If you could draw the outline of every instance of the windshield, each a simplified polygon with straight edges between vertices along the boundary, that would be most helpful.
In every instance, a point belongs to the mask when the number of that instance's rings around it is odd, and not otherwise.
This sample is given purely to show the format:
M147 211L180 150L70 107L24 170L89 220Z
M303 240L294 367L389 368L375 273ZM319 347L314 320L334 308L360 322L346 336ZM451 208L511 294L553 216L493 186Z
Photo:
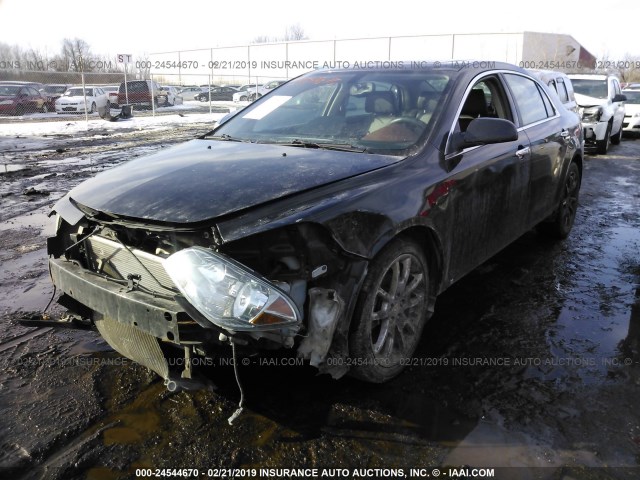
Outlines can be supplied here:
M48 85L50 86L45 86L44 91L47 93L51 93L55 94L59 93L60 94L64 93L67 88L67 87L63 85L61 86L56 86Z
M146 81L132 81L127 83L126 89L127 89L129 93L145 93L149 92L150 88ZM125 93L125 85L124 83L120 85L119 90L120 93Z
M20 90L21 86L14 86L0 85L0 95L7 96L14 96L18 94Z
M70 97L77 96L84 96L83 89L81 88L72 88L65 92L64 96L72 96ZM92 96L93 94L93 90L91 89L86 89L86 95L88 96Z
M640 90L636 91L633 91L623 90L623 94L627 97L626 103L631 104L640 104Z
M450 77L440 72L418 71L357 72L318 72L295 79L280 87L277 91L243 110L212 133L210 138L251 142L285 144L315 148L334 148L349 149L379 153L403 154L405 150L414 146L427 134L434 122L435 113L443 99Z
M575 79L571 79L572 84L575 92L576 93L595 98L602 99L608 98L607 80Z

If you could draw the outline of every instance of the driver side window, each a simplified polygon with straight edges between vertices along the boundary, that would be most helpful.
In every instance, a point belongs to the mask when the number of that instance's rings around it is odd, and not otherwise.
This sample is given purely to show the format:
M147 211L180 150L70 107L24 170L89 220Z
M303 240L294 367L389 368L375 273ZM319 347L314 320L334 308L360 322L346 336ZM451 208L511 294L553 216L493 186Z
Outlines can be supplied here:
M492 76L481 80L474 84L464 101L458 120L459 132L465 132L471 122L476 118L488 117L489 118L499 118L514 121L502 85L498 79Z

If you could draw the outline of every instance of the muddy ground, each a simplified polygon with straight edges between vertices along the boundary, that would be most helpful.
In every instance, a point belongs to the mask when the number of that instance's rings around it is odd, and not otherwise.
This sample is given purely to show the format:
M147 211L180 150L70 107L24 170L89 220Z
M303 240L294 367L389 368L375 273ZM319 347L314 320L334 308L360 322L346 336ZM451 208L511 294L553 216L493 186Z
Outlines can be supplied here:
M156 375L116 354L92 331L25 328L17 320L43 310L52 294L46 263L45 239L51 232L51 220L46 216L53 202L81 180L132 157L153 152L207 131L207 124L192 124L159 131L92 132L26 139L4 140L0 159L0 478L101 479L134 478L136 468L198 468L203 479L208 468L347 468L398 468L410 479L409 468L441 468L460 466L498 468L495 478L603 479L640 478L640 214L640 140L626 139L607 155L587 156L576 225L568 240L554 244L530 232L440 296L410 369L386 385L369 385L346 377L336 382L309 367L255 358L239 368L247 399L247 410L233 427L226 421L238 406L239 394L227 351L205 371L216 387L194 392L169 393ZM61 315L62 309L53 305L51 315Z

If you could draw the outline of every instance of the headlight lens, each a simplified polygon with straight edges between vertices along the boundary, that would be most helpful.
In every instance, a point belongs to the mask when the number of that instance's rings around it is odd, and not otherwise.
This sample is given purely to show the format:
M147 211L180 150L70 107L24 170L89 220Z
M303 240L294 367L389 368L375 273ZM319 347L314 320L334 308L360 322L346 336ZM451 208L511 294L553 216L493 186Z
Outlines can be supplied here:
M201 247L192 247L174 253L165 260L165 269L185 298L212 323L228 330L237 331L271 330L298 325L301 318L293 301L268 281L251 272L247 268L223 255Z
M596 122L600 121L603 111L602 107L594 107L590 108L585 108L583 112L582 120L587 123L592 122Z

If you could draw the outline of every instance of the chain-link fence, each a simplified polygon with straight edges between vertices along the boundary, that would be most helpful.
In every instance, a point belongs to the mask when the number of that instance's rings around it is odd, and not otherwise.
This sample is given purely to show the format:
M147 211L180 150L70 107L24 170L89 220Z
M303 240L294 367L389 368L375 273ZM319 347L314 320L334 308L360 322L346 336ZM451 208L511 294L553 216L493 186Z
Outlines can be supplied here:
M288 79L281 76L227 75L193 74L179 73L147 74L145 79L139 74L114 73L33 71L14 69L0 69L0 94L6 94L5 99L14 96L0 104L0 123L20 119L52 120L57 119L68 121L85 120L122 114L124 107L135 116L152 116L186 112L190 114L207 113L226 113L243 107Z
M124 105L131 105L138 115L156 115L185 110L195 113L224 112L239 108L270 90L272 82L282 82L311 70L323 68L369 68L413 64L412 60L480 59L513 63L524 67L571 71L592 72L596 66L595 58L569 35L526 32L515 33L453 34L283 42L156 53L140 58L128 58L128 63L110 62L105 70L123 70L117 73L106 73L74 71L57 72L59 65L42 64L30 70L29 65L0 59L0 86L13 82L20 82L39 91L42 98L27 102L8 100L0 101L0 123L13 115L30 114L75 119L71 106L61 111L56 105L62 89L72 86L97 86L107 92L110 108L120 108ZM86 118L99 115L91 112L92 102L82 98L81 105ZM84 62L80 61L73 69L82 70ZM233 90L245 89L245 95ZM16 88L2 87L8 91Z
M222 47L154 53L134 67L147 69L156 75L171 74L179 77L196 74L209 75L214 79L223 76L250 77L277 77L292 78L308 71L323 68L360 68L393 66L400 64L410 65L411 61L430 60L477 60L502 61L522 66L534 63L543 69L545 64L557 66L556 70L593 70L596 66L596 58L570 35L550 33L520 32L514 33L450 34L399 36L326 40L309 40L288 42L258 43L244 46Z

